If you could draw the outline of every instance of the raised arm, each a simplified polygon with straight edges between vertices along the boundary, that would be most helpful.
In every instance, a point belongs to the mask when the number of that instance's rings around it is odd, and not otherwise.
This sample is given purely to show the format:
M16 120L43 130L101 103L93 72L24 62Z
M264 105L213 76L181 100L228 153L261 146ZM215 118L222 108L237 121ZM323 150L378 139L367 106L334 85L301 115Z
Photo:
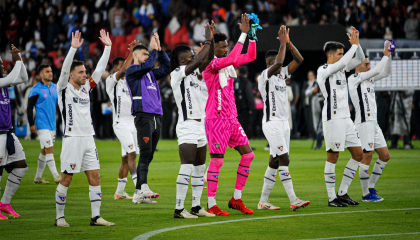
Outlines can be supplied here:
M201 47L201 49L196 56L197 57L194 57L190 63L186 65L185 71L185 75L187 75L187 76L192 73L195 69L199 68L200 72L206 68L206 66L203 66L203 62L207 59L209 58L209 54L214 55L214 49L213 47L213 52L210 52L211 48L211 44L212 45L214 46L213 41L213 33L210 25L208 23L204 26L205 28L205 36L206 40L204 44L205 45Z
M302 63L304 59L303 58L299 51L294 46L291 42L289 36L290 28L288 28L286 34L286 46L289 50L290 48L291 55L292 53L293 60L288 66L288 71L289 75L296 71L296 70Z
M112 43L109 37L109 33L102 29L100 32L100 36L99 38L105 46L105 48L103 53L99 61L95 70L92 74L91 79L90 77L89 82L95 86L101 79L102 74L105 72L109 59L111 48ZM94 85L91 81L92 79L95 83Z
M126 74L126 78L132 76L138 80L139 80L141 76L142 76L148 72L151 71L158 57L158 53L156 50L152 50L148 58L144 63L136 65L136 64L131 65L128 69L127 67L125 74Z
M392 42L388 42L385 47L383 51L384 55L384 57L382 58L388 57L388 59L385 65L385 66L381 72L376 76L373 79L374 82L382 79L391 75L392 69L392 59L391 52L388 50L391 43Z
M368 80L373 77L375 77L381 73L382 72L384 72L384 68L386 65L388 61L389 57L385 56L383 56L383 57L379 63L372 69L371 70L366 72L362 74L361 79L363 81ZM383 75L385 75L384 73Z
M328 76L339 71L345 67L346 67L347 63L351 60L358 47L359 46L354 44L344 56L337 62L328 66L327 70L326 68L326 73Z
M83 39L81 39L81 33L78 31L74 32L76 33L72 33L72 36L71 47L63 63L60 76L58 81L57 84L58 91L65 88L67 85L69 78L70 71L74 56L77 50L83 43Z
M23 63L20 55L20 51L12 44L11 46L11 50L9 50L9 54L10 52L12 56L12 61L16 63L13 69L8 76L5 77L0 80L0 87L9 86L14 86L28 81L28 77L26 69Z
M286 33L286 28L283 24L279 29L277 38L280 42L280 48L277 56L274 63L267 71L267 79L264 80L266 81L278 71L283 65L284 60L286 51L286 44L287 40Z
M257 57L256 45L256 41L254 40L249 40L249 42L248 49L246 54L242 54L238 57L236 62L234 65L235 67L239 67L240 66L248 63L254 61Z
M361 46L358 43L358 48L357 48L355 57L351 59L349 63L347 64L345 68L346 72L350 72L352 70L356 67L360 65L365 59L365 55Z
M19 77L20 71L23 64L22 61L17 61L12 71L5 77L0 79L0 87L12 86L17 80Z
M213 37L215 33L215 25L213 20L211 26L210 24L211 30L211 39L210 39L206 37L207 40L205 41L205 45L210 45L209 48L207 55L207 56L204 60L199 67L199 69L200 73L204 71L205 69L210 63L213 60L214 56L214 39ZM203 46L200 42L201 45L200 52L203 48ZM209 44L208 42L209 40Z
M133 51L134 47L138 45L139 43L138 41L134 40L133 41L133 42L129 44L129 48L128 49L130 52L129 56L127 58L124 63L122 67L118 72L117 70L115 77L117 81L122 79L123 78L125 74L125 70L132 64L133 60Z

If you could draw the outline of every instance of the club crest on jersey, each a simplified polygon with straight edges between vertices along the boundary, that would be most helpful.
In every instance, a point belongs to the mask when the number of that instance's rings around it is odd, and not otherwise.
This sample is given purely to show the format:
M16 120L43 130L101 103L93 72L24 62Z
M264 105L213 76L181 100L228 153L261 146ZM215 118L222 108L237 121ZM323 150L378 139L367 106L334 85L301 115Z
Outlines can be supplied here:
M149 140L149 137L143 137L144 142L147 144Z
M281 151L283 151L283 146L278 146L278 149Z
M340 72L344 74L344 70L343 68Z
M276 175L272 175L273 178L276 179Z
M382 167L380 167L380 168L383 173L384 168ZM1 164L1 160L0 158L0 162Z
M78 103L78 98L74 97L73 96L73 101L74 103Z
M102 193L95 193L101 198L102 198Z
M23 178L18 178L19 182L21 182L21 179Z
M188 182L189 182L189 178L183 178Z
M219 175L212 175L214 178L219 179Z
M71 163L70 166L72 170L74 170L76 166L76 163Z
M220 145L219 143L215 143L216 150L217 149L218 149Z
M336 177L334 176L329 177L333 180L336 180Z
M367 174L369 174L369 170L365 170L363 171Z
M281 173L281 175L288 177L290 176L289 172L285 172L287 173Z
M52 141L48 140L46 142L49 146L51 142Z
M373 143L368 143L369 147L372 148L373 148Z
M133 145L132 144L128 146L130 149L133 149Z
M60 199L63 203L66 199L66 196L59 196Z
M336 148L340 148L340 145L342 145L338 142L335 143Z
M83 87L81 91L86 94L87 94L87 92Z
M243 169L246 173L250 173L250 169Z
M355 176L355 172L351 172L352 176L354 177Z

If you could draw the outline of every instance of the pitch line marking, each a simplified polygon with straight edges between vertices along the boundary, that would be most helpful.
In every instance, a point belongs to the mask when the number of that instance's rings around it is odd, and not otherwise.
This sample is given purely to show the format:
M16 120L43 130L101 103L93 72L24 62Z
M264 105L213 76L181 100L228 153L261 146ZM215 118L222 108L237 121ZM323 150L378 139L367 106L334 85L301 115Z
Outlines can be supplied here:
M324 238L306 239L299 239L302 240L322 240L339 239L357 238L371 237L375 237L390 236L407 235L413 235L420 234L420 232L412 232L410 233L403 233L385 234L379 234L367 235L349 236L336 237Z
M187 225L179 226L168 228L153 231L142 234L134 238L133 240L145 240L155 235L166 232L185 228L205 226L220 224L238 222L245 221L260 220L271 219L291 217L306 216L324 215L337 214L355 213L378 212L396 211L413 210L420 210L420 208L404 208L400 209L393 209L371 210L356 211L340 212L329 212L313 213L307 214L285 215L272 216L264 217L248 218L233 220L215 222L211 222L199 224ZM332 238L325 238L328 239L334 239ZM324 238L319 238L322 239Z

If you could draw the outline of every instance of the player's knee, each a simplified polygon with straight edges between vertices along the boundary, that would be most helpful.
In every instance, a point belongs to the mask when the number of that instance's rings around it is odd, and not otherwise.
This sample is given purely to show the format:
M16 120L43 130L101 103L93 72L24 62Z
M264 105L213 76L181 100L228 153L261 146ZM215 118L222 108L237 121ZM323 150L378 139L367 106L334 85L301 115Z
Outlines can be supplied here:
M149 146L142 146L140 149L140 159L146 159L148 160L152 155L152 148Z
M388 151L384 156L380 156L380 160L384 162L386 162L390 159L390 155Z
M284 154L282 155L281 155L278 157L279 161L279 166L288 166L290 161L289 158L288 154Z
M210 164L213 165L211 166L216 168L219 169L222 167L223 163L223 158L213 158L210 160Z
M279 161L277 156L275 157L274 157L270 155L269 163L269 167L273 169L277 169L279 166Z
M254 158L255 157L254 152L252 152L242 155L241 160L241 161L245 166L249 166Z

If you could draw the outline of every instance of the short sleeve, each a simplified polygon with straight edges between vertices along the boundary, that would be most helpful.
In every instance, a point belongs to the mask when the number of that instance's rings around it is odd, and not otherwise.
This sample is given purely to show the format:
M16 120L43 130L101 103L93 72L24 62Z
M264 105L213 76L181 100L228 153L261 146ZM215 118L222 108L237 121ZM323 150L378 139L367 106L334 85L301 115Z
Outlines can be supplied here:
M186 77L185 71L186 67L186 65L182 65L184 66L180 66L171 72L170 76L171 78L171 82L179 82Z
M29 98L33 96L38 95L38 92L36 86L35 88L36 84L35 86L31 88L29 95Z
M284 67L281 68L281 73L284 77L286 79L290 77L288 71L288 66Z

